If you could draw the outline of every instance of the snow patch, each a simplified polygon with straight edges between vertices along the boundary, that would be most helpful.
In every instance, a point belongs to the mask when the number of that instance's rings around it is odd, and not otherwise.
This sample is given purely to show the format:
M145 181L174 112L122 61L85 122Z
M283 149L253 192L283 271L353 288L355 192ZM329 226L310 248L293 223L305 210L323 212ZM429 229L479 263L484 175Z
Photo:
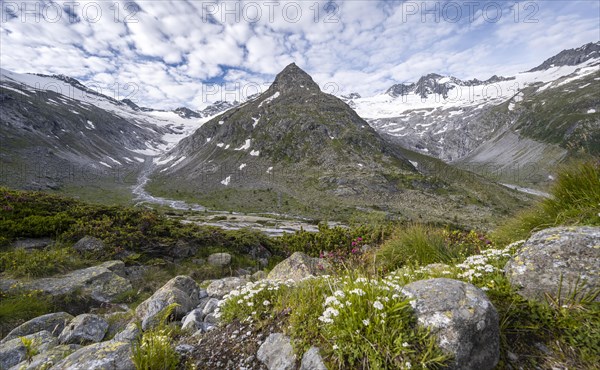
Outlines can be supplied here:
M217 147L222 148L226 145L223 143L219 143L218 142Z
M261 117L257 118L252 117L253 122L254 120L253 127L254 128L256 128L257 125L260 119L260 118Z
M228 186L230 182L231 178L231 176L228 176L228 177L221 181L221 185L222 184L226 186Z
M141 163L143 163L146 161L142 158L138 157L134 157L134 159Z
M590 109L586 112L589 114L596 113L596 110L592 108L593 109Z
M87 119L86 125L85 125L88 130L96 129L95 128L95 126L92 121L88 120Z
M269 167L266 171L266 173L271 174L273 169L273 167Z
M99 163L104 166L109 167L107 168L112 168L112 166L111 166L106 163L102 161L99 162Z
M239 166L239 170L243 170L243 167L244 169L247 165L244 163Z
M250 153L251 156L259 156L260 154L260 152L258 151L252 150Z
M223 125L225 122L221 120L221 121L218 122L219 125Z
M209 143L211 143L209 142L213 139L209 137L210 138L206 138L206 142Z
M280 92L275 92L272 96L268 97L261 102L258 107L259 109L264 103L268 104L278 97L280 96Z
M240 147L235 149L236 151L245 150L249 149L251 145L251 139L246 139L245 144Z
M416 169L418 166L418 162L410 160L409 161Z

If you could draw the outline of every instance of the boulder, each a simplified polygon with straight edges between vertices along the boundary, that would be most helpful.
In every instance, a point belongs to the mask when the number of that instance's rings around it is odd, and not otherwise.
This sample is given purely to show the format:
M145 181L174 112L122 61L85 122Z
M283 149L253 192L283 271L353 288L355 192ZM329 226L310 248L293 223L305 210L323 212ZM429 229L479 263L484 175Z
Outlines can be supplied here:
M132 356L131 343L112 341L103 342L94 344L81 348L68 356L54 366L49 370L104 370L108 369L117 370L136 370L131 358Z
M103 241L97 238L89 236L85 236L82 238L73 245L73 248L77 251L81 253L88 252L101 252L105 250L106 246Z
M580 226L582 227L560 227L543 230L533 234L523 245L505 266L505 272L512 285L516 287L521 295L529 299L544 301L546 294L556 298L560 290L561 299L566 299L575 291L580 292L580 296L600 288L600 227ZM600 302L600 295L595 299Z
M86 344L100 342L104 337L109 326L108 322L98 315L88 314L83 314L76 317L64 328L59 337L60 344Z
M16 240L12 243L12 248L19 249L23 249L28 251L36 249L43 249L54 244L54 241L50 238L24 238Z
M127 325L124 330L118 333L114 336L113 341L122 342L133 342L133 341L138 339L138 338L141 333L140 326L135 323L132 322Z
M270 335L260 347L257 353L257 359L266 366L268 370L292 370L296 369L295 362L296 364L296 359L290 339L286 336L280 333L275 333Z
M300 370L328 370L324 363L320 354L319 349L313 346L306 352L304 354L301 361Z
M448 368L455 370L479 370L494 369L499 359L499 324L498 313L483 291L473 285L452 279L438 278L414 282L405 286L402 292L410 299L419 324L430 328L432 333L437 337L437 341L441 349L453 357L453 361Z
M82 300L90 299L99 303L108 303L115 299L116 297L132 288L130 282L113 271L119 271L124 265L122 261L109 261L100 265L79 270L74 271L60 277L46 278L17 283L16 281L7 279L0 282L0 290L6 291L10 291L14 285L18 285L19 290L37 290L53 296L60 296L75 293Z
M13 329L7 336L0 341L0 344L13 339L42 331L47 331L56 337L60 334L68 322L72 321L73 316L65 312L59 312L57 313L51 313L37 317L26 322Z
M228 253L213 253L215 254L211 254L208 258L208 263L214 266L220 267L224 267L230 264L232 259L231 255Z
M32 357L30 361L25 360L9 369L12 370L32 370L47 369L82 347L79 345L72 344L68 345L59 345L48 350L42 353L40 353Z
M203 308L202 313L205 317L206 316L212 313L218 308L219 304L219 300L215 298L210 298L206 303Z
M205 316L202 309L196 308L188 313L182 320L182 329L196 332L195 331L199 330L201 325L203 324L203 320Z
M324 274L329 267L329 263L323 259L311 257L301 252L294 252L291 256L274 267L268 275L268 280L280 280L284 281L290 279L296 281L301 280L310 276L315 276Z
M238 277L228 277L222 279L216 280L210 283L206 289L207 294L211 297L219 298L220 299L227 294L233 290L238 288L243 285L247 283L246 279Z
M27 349L20 338L15 338L0 345L0 369L9 369L14 366L27 359ZM48 331L43 331L25 336L23 337L27 339L33 340L32 349L39 353L42 353L59 344L58 341Z
M200 290L199 286L194 280L187 276L177 276L169 281L149 298L140 304L136 309L136 315L142 322L142 329L145 330L157 323L159 313L172 304L178 304L174 311L175 319L180 319L187 313L194 309L200 302L199 294Z

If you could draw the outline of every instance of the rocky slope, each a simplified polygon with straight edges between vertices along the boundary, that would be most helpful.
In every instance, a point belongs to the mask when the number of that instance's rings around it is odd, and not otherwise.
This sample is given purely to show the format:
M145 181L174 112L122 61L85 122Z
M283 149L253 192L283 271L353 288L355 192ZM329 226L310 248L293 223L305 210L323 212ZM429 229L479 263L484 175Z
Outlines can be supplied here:
M474 188L460 189L451 177L441 173L450 169L439 163L437 169L426 172L425 158L421 164L411 159L415 155L396 145L388 143L346 104L334 96L323 93L308 74L293 64L284 69L265 93L211 120L155 162L157 166L148 189L155 195L188 197L208 206L250 210L303 213L338 216L341 209L351 212L358 207L384 210L416 218L419 213L441 215L440 208L445 200L450 203L459 202ZM487 184L489 190L478 189L480 199L498 196L492 203L501 204L500 198L506 196L509 204L514 201L514 196ZM449 199L440 193L441 188L449 190L457 193L457 199ZM479 178L473 183L481 185ZM431 176L435 170L437 177Z
M498 178L507 182L516 170L528 166L538 168L535 182L525 178L524 183L541 182L551 174L554 164L578 152L597 155L595 148L600 136L599 123L600 102L598 83L600 41L562 52L529 71L509 77L492 77L485 81L474 80L462 81L453 77L430 74L413 83L392 85L385 93L372 97L363 98L347 96L346 101L381 134L407 148L434 156L448 162L460 162L470 169L489 175L496 175L489 168L501 174ZM508 177L502 173L512 172ZM496 159L487 162L484 158ZM499 151L504 155L497 157Z

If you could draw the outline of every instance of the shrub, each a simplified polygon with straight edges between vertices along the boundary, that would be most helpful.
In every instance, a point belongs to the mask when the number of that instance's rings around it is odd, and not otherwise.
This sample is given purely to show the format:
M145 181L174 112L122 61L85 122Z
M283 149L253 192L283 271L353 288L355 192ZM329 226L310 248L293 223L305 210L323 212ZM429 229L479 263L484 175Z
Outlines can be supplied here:
M376 257L381 267L388 270L392 270L405 264L414 263L421 265L440 262L448 262L455 256L448 247L442 230L419 224L411 224L413 225L398 229L395 235L384 243L378 252Z
M29 292L14 292L7 294L0 291L0 338L6 336L10 330L28 320L47 313L53 312L53 306L51 299L36 291Z
M132 360L137 370L175 370L179 362L179 356L171 344L174 334L174 329L167 324L168 320L177 306L177 304L171 304L164 309L160 314L160 318L159 323L156 327L146 331L142 334L138 341L133 343L132 352Z
M42 250L37 250L27 251L20 248L10 251L0 252L0 272L4 272L14 277L39 277L48 276L59 273L63 273L86 265L86 261L79 256L72 248L58 246L49 248Z

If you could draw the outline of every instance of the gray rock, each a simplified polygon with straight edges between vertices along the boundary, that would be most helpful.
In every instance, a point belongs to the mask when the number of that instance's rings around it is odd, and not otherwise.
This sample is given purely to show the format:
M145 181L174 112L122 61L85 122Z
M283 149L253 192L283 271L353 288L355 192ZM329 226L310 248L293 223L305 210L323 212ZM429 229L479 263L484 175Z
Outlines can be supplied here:
M319 352L319 349L313 346L306 352L304 354L301 361L300 370L327 370L325 365Z
M148 266L128 266L126 267L125 268L125 276L123 276L132 282L132 283L141 282L145 277L145 275L148 270Z
M23 239L18 239L12 243L12 248L19 249L31 250L38 249L43 249L54 244L54 241L50 238L25 238Z
M15 338L0 345L0 369L8 369L27 359L27 350L21 338ZM32 349L39 353L42 353L59 344L58 341L47 331L42 331L40 332L24 336L24 338L33 340Z
M196 308L188 313L182 320L182 330L195 331L199 330L201 325L203 324L203 320L205 316L202 309Z
M562 276L561 298L566 299L577 288L582 295L588 293L600 287L600 227L581 226L583 227L562 227L546 229L533 234L505 266L505 272L512 285L519 289L519 294L527 298L544 301L546 293L555 298L558 294ZM600 295L595 299L600 302Z
M266 366L268 370L294 370L295 368L296 358L289 338L281 333L275 333L270 335L260 347L257 353L257 359Z
M25 360L9 369L11 370L33 370L46 369L57 363L83 346L72 344L69 345L60 345L52 348L42 353L36 355L29 361Z
M219 304L219 300L215 298L210 298L207 302L202 311L202 314L205 316L214 312L217 308Z
M323 259L310 257L302 252L294 252L291 256L274 267L268 275L268 279L273 280L286 280L290 279L296 281L306 278L310 276L315 276L324 274L329 267L329 263Z
M109 261L100 265L80 270L77 270L60 277L45 278L24 282L20 282L19 289L26 290L37 290L53 296L60 296L75 293L83 300L90 298L97 302L102 303L110 302L124 292L131 289L132 287L129 281L116 274L113 270L119 271L118 266L124 266L123 261ZM11 290L16 281L7 279L0 282L0 290L7 291Z
M130 343L112 341L108 341L90 345L82 348L76 351L59 362L49 370L136 370L131 358L132 354Z
M208 263L212 265L220 267L224 267L230 264L232 259L231 255L228 253L213 253L215 254L211 254L208 258Z
M411 299L419 324L430 328L435 336L441 349L452 356L454 360L448 369L475 370L494 369L499 359L499 328L498 315L496 310L483 291L470 284L455 280L440 278L419 281L406 285L403 289L403 293Z
M128 324L124 330L118 333L114 336L113 341L120 342L131 342L138 339L138 338L141 333L141 331L140 326L133 322Z
M108 322L98 315L88 314L83 314L74 318L63 330L59 337L60 344L86 344L100 342L104 337L109 326Z
M252 279L253 281L257 281L262 280L267 278L267 274L266 272L261 270L256 272L252 275Z
M60 312L56 313L52 313L40 316L30 320L13 329L7 336L0 341L0 344L13 339L42 331L48 331L53 335L58 336L62 331L67 323L73 319L73 316L64 312Z
M101 252L105 250L106 246L103 241L97 238L89 236L85 236L82 238L73 245L73 248L77 251L81 253L88 252Z
M221 298L233 290L238 288L243 285L247 284L247 280L239 277L228 277L211 282L206 289L207 292L210 297Z
M174 303L178 304L174 311L175 319L180 319L187 313L194 309L200 302L199 293L200 289L195 281L187 276L177 276L169 281L149 298L140 304L136 309L136 315L142 322L142 329L145 330L157 323L157 315L168 306Z
M206 315L205 319L204 317L204 322L207 323L215 325L219 323L219 318L213 313Z
M199 336L216 328L216 325L214 324L209 323L205 322L201 322L197 331L196 330L192 336L195 337Z

